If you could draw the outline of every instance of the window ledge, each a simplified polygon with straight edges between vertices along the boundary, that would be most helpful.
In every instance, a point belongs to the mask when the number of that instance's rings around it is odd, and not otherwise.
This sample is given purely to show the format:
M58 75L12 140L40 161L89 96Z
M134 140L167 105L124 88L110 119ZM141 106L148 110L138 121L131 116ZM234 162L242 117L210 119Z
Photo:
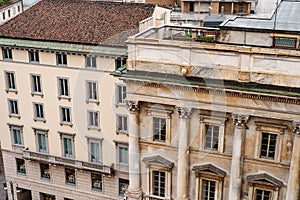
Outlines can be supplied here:
M41 180L46 181L50 181L52 179L50 178L41 177Z
M34 118L34 121L39 121L45 123L46 123L46 119L42 118Z
M37 61L30 61L29 59L29 63L35 64L39 64L41 62Z
M127 105L124 103L116 103L115 106L118 107L125 107Z
M98 106L100 103L101 102L97 99L93 100L95 99L87 99L86 101L87 105L89 103L96 103Z
M44 96L44 94L43 93L33 92L32 91L31 96L39 96L43 98Z
M87 129L90 130L96 130L101 131L101 128L99 127L92 126L88 126Z
M9 117L12 118L12 117L20 119L22 117L18 114L9 114Z
M72 127L74 125L70 122L60 122L60 125L63 126L64 125Z
M75 186L76 186L76 183L66 182L66 185Z
M57 62L57 66L65 67L69 66L66 64L58 64Z
M18 175L26 176L26 173L22 172L17 172Z
M94 188L91 189L94 191L101 192L102 194L102 189Z
M6 91L5 89L6 93L10 93L9 92L13 93L18 94L18 91L15 89L6 89Z
M117 136L119 134L127 135L128 137L128 134L129 136L128 131L122 130L118 130L120 131L116 131Z
M64 99L69 100L67 101L71 101L71 97L67 96L58 96L58 98L59 100Z
M8 61L9 62L13 61L13 59L3 58L3 61Z

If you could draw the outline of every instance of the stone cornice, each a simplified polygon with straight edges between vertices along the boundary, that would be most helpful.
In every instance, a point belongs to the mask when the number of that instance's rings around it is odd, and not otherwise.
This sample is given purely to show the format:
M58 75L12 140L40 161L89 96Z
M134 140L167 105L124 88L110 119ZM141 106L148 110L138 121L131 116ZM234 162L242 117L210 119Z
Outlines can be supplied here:
M162 88L171 88L177 90L186 91L190 91L200 93L206 93L206 94L222 96L235 97L250 99L265 101L277 102L284 103L300 105L300 99L296 97L292 97L280 95L264 93L253 92L238 90L232 90L224 88L215 88L207 87L203 86L203 87L188 85L179 84L162 82L143 80L120 78L126 83L132 83L136 85L140 85L145 87Z

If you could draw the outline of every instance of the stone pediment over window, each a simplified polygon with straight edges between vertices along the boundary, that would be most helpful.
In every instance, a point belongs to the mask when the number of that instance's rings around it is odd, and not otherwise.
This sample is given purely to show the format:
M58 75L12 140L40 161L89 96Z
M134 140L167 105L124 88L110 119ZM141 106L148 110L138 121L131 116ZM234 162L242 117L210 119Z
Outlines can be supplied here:
M161 156L157 155L157 156L146 157L141 160L147 164L147 166L153 165L160 166L170 169L174 166L174 163L166 159Z
M214 175L218 177L224 178L226 176L226 172L218 168L213 165L209 164L205 164L207 165L203 165L195 166L191 169L196 172L194 173L201 174L210 174Z
M276 187L280 187L283 186L283 182L265 173L261 174L251 175L247 176L247 178L248 182L254 184L263 184L272 186Z

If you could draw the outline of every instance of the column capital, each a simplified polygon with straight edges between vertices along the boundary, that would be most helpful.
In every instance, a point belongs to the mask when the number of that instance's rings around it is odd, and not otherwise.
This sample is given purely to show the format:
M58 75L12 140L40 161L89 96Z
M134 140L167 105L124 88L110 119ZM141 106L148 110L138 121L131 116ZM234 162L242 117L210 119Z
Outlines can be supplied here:
M239 114L232 114L233 121L234 125L238 127L239 128L246 128L246 125L249 119L249 115Z
M300 136L300 121L293 121L293 131L295 135Z
M127 109L131 112L139 112L140 108L140 103L139 101L129 100L125 100L126 105Z
M182 107L176 107L176 108L178 112L179 118L186 119L190 119L191 117L192 112L192 108Z

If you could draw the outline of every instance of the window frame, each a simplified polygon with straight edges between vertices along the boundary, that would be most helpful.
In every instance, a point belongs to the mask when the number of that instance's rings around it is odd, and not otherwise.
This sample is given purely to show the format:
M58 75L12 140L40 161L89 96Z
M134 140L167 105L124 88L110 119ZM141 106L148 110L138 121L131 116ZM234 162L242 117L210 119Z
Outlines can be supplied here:
M7 70L4 71L5 75L5 80L6 92L15 92L17 93L16 75L14 71L5 71ZM12 87L9 85L13 85L13 87Z
M67 59L67 54L62 52L56 52L56 65L61 66L68 66L68 61L67 63L68 57ZM60 60L61 62L58 61Z
M127 63L127 58L126 58L119 57L115 59L115 70L116 70L121 67Z
M72 120L71 107L63 106L59 106L60 122L61 125L67 125L72 126ZM68 114L68 115L65 114L69 113ZM65 118L66 120L63 119Z
M8 105L9 117L15 117L20 118L20 113L19 104L17 99L8 99ZM14 105L11 104L13 103ZM14 107L13 109L11 108Z
M204 164L206 165L194 166L192 170L195 171L195 199L199 200L202 199L203 195L203 182L204 180L213 181L215 182L215 192L214 199L218 200L222 199L224 183L224 179L226 176L226 172L221 169L220 169L213 165L209 164Z
M74 185L75 187L76 183L76 172L75 168L67 167L65 167L65 184L70 185ZM70 172L70 176L72 175L74 176L72 181L71 179L70 181L70 177L68 177L68 171L72 172L71 171L72 169L73 173L71 174Z
M157 142L164 143L166 142L167 134L166 127L167 129L166 125L167 127L167 121L166 117L161 117L153 116L152 118L152 122L153 130L152 128L153 137L153 141ZM158 125L159 125L158 129L159 129L157 134L156 132L156 120L158 120ZM158 139L154 138L157 136L155 135L158 135ZM163 136L162 132L163 133L164 130L164 134ZM164 124L164 129L163 128L162 124L163 126ZM162 137L164 136L164 139ZM164 120L164 123L163 122Z
M19 151L23 151L24 147L24 142L23 129L23 125L9 124L8 124L10 132L11 141L12 147L13 149ZM20 137L21 143L19 144L20 143L15 143L14 130L16 130L20 131Z
M42 79L40 74L30 74L31 82L31 87L32 95L43 95L42 83ZM37 80L38 79L40 80Z
M43 122L47 121L45 119L45 113L44 104L42 103L33 102L33 106L34 120L37 121L45 121Z
M86 83L86 96L87 102L92 102L99 103L99 97L98 86L98 82L96 81L87 80ZM96 95L96 98L93 96Z
M103 138L97 138L87 137L88 153L89 162L96 163L98 163L102 164L103 154L102 156L103 152L102 145ZM98 144L99 146L99 150L98 154L99 158L98 157L98 162L97 161L93 161L92 158L92 143Z
M65 133L59 132L60 136L61 143L61 147L62 157L71 159L75 159L75 134ZM64 143L64 139L70 139L72 147L71 145L71 147L72 155L71 153L69 157L68 155L70 154L66 154L65 149L66 149Z
M26 163L25 159L17 158L15 158L16 162L16 170L17 174L22 175L26 175ZM21 160L23 164L20 165L20 164Z
M125 106L125 100L127 95L126 93L127 89L125 84L123 84L117 83L115 86L116 90L115 88L116 94L116 105L121 105ZM121 92L122 96L121 99L122 99L120 102L120 94ZM125 96L124 93L124 87L125 89Z
M128 134L128 115L121 114L117 114L116 117L116 133L118 134L122 133L123 134ZM125 122L124 118L125 120L126 118L126 124ZM119 120L121 119L121 123L120 122ZM120 125L120 123L121 124L121 128ZM126 125L126 130L125 128Z
M224 153L225 126L226 121L227 119L224 113L224 118L223 116L219 116L207 115L199 114L200 120L200 139L199 137L200 142L199 149L203 151L211 151L220 153ZM206 148L206 140L207 126L217 126L219 127L218 142L218 149L208 148Z
M5 61L12 61L13 60L12 49L7 47L2 47L2 59ZM6 55L8 56L5 56Z
M283 139L287 126L285 125L281 125L280 122L277 124L268 123L268 122L255 121L256 129L256 136L255 147L254 158L266 161L275 162L281 162L281 154L283 147ZM276 139L276 143L275 150L274 158L262 157L261 156L261 150L262 134L265 133L273 134L277 135Z
M28 50L28 54L29 62L32 63L39 63L40 62L39 59L39 51L37 50Z
M63 98L70 99L70 87L69 78L67 77L57 77L58 94L58 98L61 99ZM63 82L61 85L61 81L63 81ZM61 87L63 84L63 88Z
M118 195L120 196L124 196L125 194L125 192L128 188L129 184L129 180L127 179L122 178L118 178ZM121 179L123 181L122 185L124 185L124 187L121 187Z
M39 163L40 165L40 178L43 180L51 180L51 169L50 164L46 163ZM49 171L47 172L43 171L42 169L42 165L46 166L47 164L48 168L43 169Z
M85 58L85 67L89 69L97 69L97 57L92 55L86 55ZM87 64L90 63L90 66Z
M147 106L146 109L148 113L147 117L144 119L147 120L151 123L151 126L149 126L149 135L145 136L150 139L151 139L152 142L157 143L155 142L159 143L169 145L171 141L171 115L173 112L173 110L165 108L166 107L160 106L162 107L154 106ZM161 118L165 118L166 120L166 138L164 142L156 141L154 139L154 134L153 125L154 125L153 121L153 117Z
M91 189L95 191L102 192L103 188L103 179L102 174L98 173L93 173L92 171L91 176L91 187L92 185ZM96 177L100 177L101 180L99 182L99 179L93 179L93 174L95 178ZM101 184L100 185L100 187L98 186L99 187L94 187L95 183L97 185ZM96 182L93 181L95 180Z
M129 170L129 148L128 143L123 142L119 142L115 141L116 149L116 166L118 170L124 172L128 172ZM122 149L127 149L127 157L122 159L120 159L123 154L122 155L120 151L122 147ZM126 160L128 161L126 162L121 162L121 160L127 161Z
M49 149L48 134L49 129L45 129L35 128L33 127L34 132L35 136L36 144L36 148L37 152L45 154L48 154L49 153ZM45 141L45 149L46 147L45 151L41 151L39 147L40 146L38 137L39 133L40 135L44 135Z
M98 111L92 110L88 110L87 113L87 121L88 129L95 129L99 130L100 128L100 112Z

